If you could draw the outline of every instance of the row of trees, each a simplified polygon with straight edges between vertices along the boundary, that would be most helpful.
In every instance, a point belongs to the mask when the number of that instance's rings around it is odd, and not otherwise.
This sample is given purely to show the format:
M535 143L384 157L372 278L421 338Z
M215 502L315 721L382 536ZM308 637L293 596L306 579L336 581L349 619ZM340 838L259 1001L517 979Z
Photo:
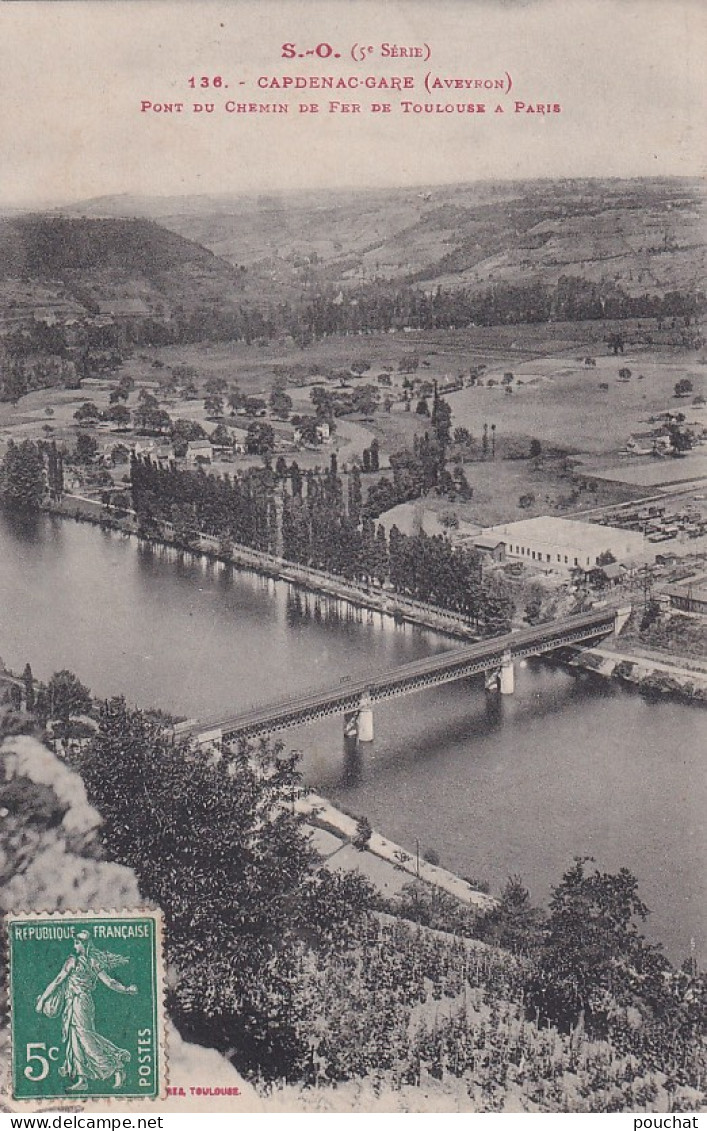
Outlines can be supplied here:
M320 568L358 582L390 583L396 591L457 610L491 629L508 627L513 613L512 597L501 579L482 583L478 555L468 551L454 551L444 539L403 535L394 527L389 540L382 526L375 527L377 508L419 496L440 479L440 447L426 436L416 442L415 452L393 457L392 499L387 490L390 480L382 480L371 489L367 503L363 503L360 471L354 470L349 479L348 506L344 506L343 485L333 458L331 467L323 476L310 471L304 477L297 466L278 461L276 468L250 469L241 475L219 477L153 464L149 459L131 458L130 475L133 503L142 530L160 535L164 521L173 524L175 540L189 547L201 532L219 537L225 546L234 541L260 551L279 553L297 563ZM26 440L21 445L10 443L0 471L0 497L12 508L37 510L47 488L52 498L60 498L63 490L63 457L54 443L38 445ZM279 516L276 489L277 478L289 482L291 492L284 491ZM90 437L79 436L85 447ZM77 444L76 460L83 458Z
M343 483L335 463L322 475L309 470L304 477L294 462L289 469L283 460L275 469L251 469L243 475L220 477L155 466L151 461L134 457L131 462L131 482L134 505L143 531L160 534L160 522L169 521L175 526L175 538L187 546L202 532L263 551L278 552L292 562L328 571L358 583L390 584L396 592L458 611L489 632L508 631L514 611L511 589L501 577L482 578L479 555L474 551L453 549L446 539L419 534L406 536L394 526L388 537L382 525L377 525L362 503L360 473L353 472L349 481L349 506L344 506ZM275 487L276 475L289 478L290 492L283 491L280 515Z
M303 345L316 339L337 334L381 332L411 328L425 330L556 321L651 319L687 328L703 315L707 307L704 291L677 290L661 294L630 295L617 284L600 284L575 276L562 276L554 285L537 281L524 284L496 283L485 288L421 289L413 283L392 288L389 283L374 282L363 284L340 301L337 287L323 288L314 300L306 288L294 302L283 302L274 307L258 300L243 302L227 296L220 302L174 305L167 318L162 310L109 322L93 320L95 302L88 296L82 296L88 314L69 327L32 320L15 327L4 339L7 354L13 364L0 368L0 399L15 399L33 388L69 383L79 377L117 369L133 347L189 344L204 341L240 340L250 343L288 334ZM36 365L37 358L58 357L71 363L71 372L41 372ZM279 404L287 412L285 400Z
M395 591L411 595L418 599L451 609L467 617L488 633L499 634L510 630L514 611L512 591L506 580L498 573L483 577L478 552L463 548L455 549L441 536L428 537L422 533L415 535L403 535L394 526L390 531L388 556L390 581Z
M64 492L64 464L91 465L97 456L98 446L94 438L87 434L80 434L73 450L66 452L58 447L55 441L43 441L35 442L28 440L17 443L10 440L0 468L0 502L11 510L38 511L47 492L52 500L60 500Z
M407 448L390 455L392 479L387 476L370 485L363 512L373 519L398 504L416 499L434 490L448 498L466 501L472 497L473 491L466 477L461 455L456 456L450 467L447 463L451 428L451 411L446 401L435 395L431 421L434 430L414 437L412 449ZM457 429L461 440L466 442L467 451L472 442L467 429ZM483 440L487 440L486 425ZM485 456L487 449L481 444Z
M45 354L40 350L39 355L30 360L14 357L4 341L0 352L0 401L14 403L27 394L35 390L54 387L74 389L80 387L80 379L75 362Z
M172 466L165 468L133 455L130 464L130 478L133 502L141 529L147 533L160 533L163 521L174 523L176 540L187 546L193 543L200 532L241 543L259 551L275 552L278 538L276 509L273 489L275 478L271 469L249 469L241 475L217 477L203 472L192 473Z
M86 316L72 322L70 328L60 323L48 326L31 318L18 325L5 338L8 352L16 359L27 359L38 356L55 356L74 360L80 376L90 376L99 368L115 368L134 347L188 344L212 340L241 340L249 343L259 339L270 339L283 329L281 310L271 315L252 304L235 302L226 297L220 302L198 303L187 308L177 302L168 318L156 309L151 314L138 314L113 321L94 321L96 310L89 309L95 304L85 295ZM110 364L110 358L115 359L115 367Z
M10 440L0 468L0 500L8 509L17 510L36 511L40 507L44 494L44 461L40 446L29 440L22 441L18 444Z
M74 418L79 426L93 426L102 420L112 423L120 428L127 429L132 425L137 431L152 434L164 434L172 429L172 421L168 413L161 408L156 397L145 389L141 390L137 404L132 411L117 399L119 385L111 396L111 402L106 410L101 411L93 401L84 401L74 413Z
M555 285L535 281L527 284L496 283L484 289L467 289L423 291L411 286L394 290L379 283L371 283L350 293L348 302L337 302L335 293L320 295L304 309L301 318L313 338L334 334L379 331L409 327L422 330L462 328L470 324L495 325L557 321L613 320L635 318L676 319L687 325L706 311L707 301L702 291L675 291L660 295L628 295L617 283L610 287L577 277L561 277Z
M479 558L475 551L453 549L445 539L417 534L408 537L393 526L389 536L374 520L375 507L382 503L380 487L372 489L372 500L363 505L360 474L356 469L349 478L348 507L344 505L343 484L334 463L324 475L309 471L304 477L295 463L288 468L284 460L275 468L250 469L241 475L219 477L154 464L150 460L132 456L130 466L132 498L141 529L147 534L162 535L164 522L172 523L175 541L188 547L203 533L220 538L226 553L233 542L261 551L279 554L296 563L322 569L359 583L390 584L394 591L458 611L489 632L501 632L509 629L514 611L511 589L501 577L482 578ZM10 443L0 471L0 498L13 509L38 510L47 489L53 498L60 498L63 490L63 458L54 443L40 446L26 440L20 445ZM420 474L413 478L410 461L401 460L394 472L395 501L416 496L426 488L424 473L435 474L436 451L424 439L412 464ZM275 491L278 475L282 483L288 480L291 488L280 495Z

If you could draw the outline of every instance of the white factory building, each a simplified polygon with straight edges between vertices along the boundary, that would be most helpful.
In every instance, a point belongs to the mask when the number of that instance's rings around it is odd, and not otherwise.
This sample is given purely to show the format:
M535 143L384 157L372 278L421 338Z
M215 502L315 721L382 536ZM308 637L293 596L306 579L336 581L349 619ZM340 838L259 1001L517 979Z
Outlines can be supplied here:
M490 538L504 544L506 558L542 565L545 570L568 571L578 567L585 570L594 568L602 555L609 551L617 562L629 566L641 559L645 551L645 542L643 534L630 530L550 516L540 516L489 528L483 531L480 539L486 544Z

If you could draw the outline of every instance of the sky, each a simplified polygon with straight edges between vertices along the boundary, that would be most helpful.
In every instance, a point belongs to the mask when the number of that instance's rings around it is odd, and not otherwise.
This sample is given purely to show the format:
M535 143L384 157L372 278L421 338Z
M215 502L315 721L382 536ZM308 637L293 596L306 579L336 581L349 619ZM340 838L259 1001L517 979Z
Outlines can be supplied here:
M546 177L705 175L707 8L700 0L374 0L272 0L189 3L185 0L12 0L0 6L0 206L36 207L119 193L162 195L283 192L292 189L422 185L480 180ZM288 91L257 88L258 79L327 76L413 79L413 90ZM485 105L486 113L404 113L401 100L414 104ZM227 112L226 106L244 102L288 104L287 114ZM443 84L456 79L504 80L505 89L450 89ZM383 43L422 50L429 58L384 58ZM182 102L183 112L156 112L141 106ZM360 110L330 112L329 101L360 105ZM526 105L561 106L560 112L527 113ZM223 85L200 89L201 76L221 79ZM442 89L424 90L425 75L442 82ZM213 102L214 112L194 111L193 104ZM387 102L391 112L373 112L371 104ZM283 58L284 43L297 53L305 57ZM364 49L364 61L351 58L353 48ZM302 113L300 102L320 108Z

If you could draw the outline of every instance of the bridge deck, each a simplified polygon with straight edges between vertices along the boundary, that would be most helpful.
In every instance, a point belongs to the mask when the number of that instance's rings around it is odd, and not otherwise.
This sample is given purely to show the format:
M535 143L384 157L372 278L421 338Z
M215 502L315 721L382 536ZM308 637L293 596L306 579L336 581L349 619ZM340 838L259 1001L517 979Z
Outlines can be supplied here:
M451 681L500 666L505 653L517 659L603 636L614 630L615 609L607 608L596 612L577 615L450 650L363 678L345 679L333 687L316 690L265 705L259 705L229 717L185 724L174 733L183 736L220 732L224 739L246 738L273 732L330 715L357 711L362 695L368 694L373 703Z

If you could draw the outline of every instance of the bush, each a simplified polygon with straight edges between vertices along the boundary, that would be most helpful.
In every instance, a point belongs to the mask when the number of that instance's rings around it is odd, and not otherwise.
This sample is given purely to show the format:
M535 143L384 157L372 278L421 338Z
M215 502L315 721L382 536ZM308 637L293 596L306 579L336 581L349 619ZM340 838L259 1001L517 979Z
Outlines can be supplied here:
M368 819L364 816L358 818L356 826L356 834L352 839L352 843L357 850L364 851L369 843L372 833L372 827Z
M631 680L636 666L634 663L626 660L621 660L615 667L612 674L614 678L626 680Z
M640 692L650 697L658 697L664 695L680 696L683 691L681 684L665 672L653 671L648 675L641 679L639 685Z
M640 631L643 632L649 629L658 619L660 615L660 607L657 601L652 599L647 605L640 622Z

